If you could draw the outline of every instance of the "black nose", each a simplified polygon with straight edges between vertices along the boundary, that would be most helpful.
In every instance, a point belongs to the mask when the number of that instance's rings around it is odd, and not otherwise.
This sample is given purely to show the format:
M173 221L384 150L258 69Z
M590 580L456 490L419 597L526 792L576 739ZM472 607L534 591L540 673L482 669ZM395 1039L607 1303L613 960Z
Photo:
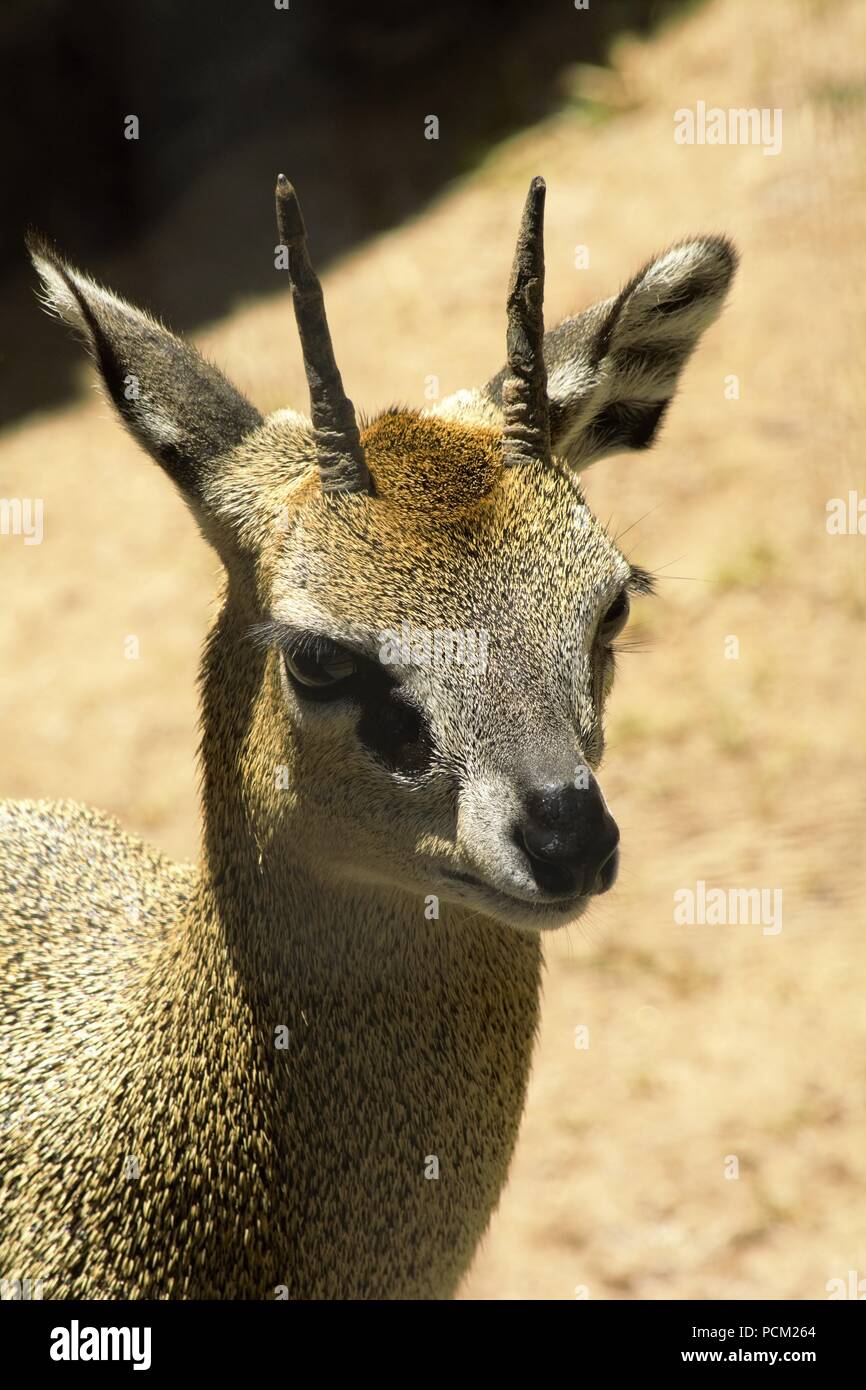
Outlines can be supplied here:
M538 886L544 891L556 894L596 894L604 892L612 886L617 874L619 829L607 809L596 779L589 773L587 786L570 783L544 785L533 788L524 799L524 818L516 829L516 839L528 858Z

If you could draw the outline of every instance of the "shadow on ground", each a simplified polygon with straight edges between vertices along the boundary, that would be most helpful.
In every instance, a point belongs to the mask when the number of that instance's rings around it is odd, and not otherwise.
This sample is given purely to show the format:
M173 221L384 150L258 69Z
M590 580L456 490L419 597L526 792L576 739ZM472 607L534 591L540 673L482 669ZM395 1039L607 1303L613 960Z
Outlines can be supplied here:
M554 108L559 98L558 76L572 63L602 63L614 33L628 27L644 31L672 8L671 0L614 0L582 11L566 0L484 0L471 6L448 0L433 6L385 0L363 7L341 3L243 6L235 0L193 0L179 8L158 0L125 7L103 0L72 8L58 0L26 5L18 0L0 18L0 131L7 202L0 232L0 423L65 400L75 391L79 360L71 346L35 313L23 238L28 225L44 231L74 260L140 302L160 305L180 332L225 314L239 299L274 289L272 188L276 172L285 170L300 190L321 267L378 231L398 224L425 205L443 185L477 165L495 142ZM438 116L439 139L425 139L425 117ZM126 139L127 116L139 117L139 139Z

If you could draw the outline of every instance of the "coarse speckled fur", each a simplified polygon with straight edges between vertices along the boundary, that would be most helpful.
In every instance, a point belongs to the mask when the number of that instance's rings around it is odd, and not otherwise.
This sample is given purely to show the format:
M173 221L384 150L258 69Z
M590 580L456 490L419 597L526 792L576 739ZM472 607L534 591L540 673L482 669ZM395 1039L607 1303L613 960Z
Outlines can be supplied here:
M649 444L684 363L727 292L735 257L722 238L705 238L665 252L615 297L546 335L554 460L502 470L500 376L427 412L390 411L361 432L376 495L324 496L318 481L309 421L288 410L264 420L215 370L161 326L71 269L41 242L33 247L50 306L80 331L122 416L183 492L226 566L222 608L207 641L202 668L203 837L199 867L175 865L98 813L70 803L0 804L0 897L4 1039L0 1126L0 1275L42 1281L44 1298L450 1298L467 1268L502 1191L521 1116L539 1007L540 931L570 918L528 886L509 832L518 790L529 777L569 775L582 761L597 767L613 660L597 639L600 616L620 592L646 585L587 510L573 471L604 453ZM348 701L309 707L290 685L276 633L304 629L375 652L383 630L415 627L488 633L487 667L410 665L402 674L405 697L424 713L433 755L418 774L388 770L358 740L358 710ZM456 882L452 871L470 871L488 887ZM127 400L130 373L142 392Z

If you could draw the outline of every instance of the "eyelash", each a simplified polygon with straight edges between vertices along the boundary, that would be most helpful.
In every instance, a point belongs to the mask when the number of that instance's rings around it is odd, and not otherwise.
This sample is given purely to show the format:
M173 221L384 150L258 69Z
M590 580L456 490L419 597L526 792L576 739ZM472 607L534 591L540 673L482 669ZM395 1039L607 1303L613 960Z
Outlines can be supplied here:
M306 656L318 661L335 654L338 650L337 645L328 639L316 633L304 632L281 643L283 650L294 654Z

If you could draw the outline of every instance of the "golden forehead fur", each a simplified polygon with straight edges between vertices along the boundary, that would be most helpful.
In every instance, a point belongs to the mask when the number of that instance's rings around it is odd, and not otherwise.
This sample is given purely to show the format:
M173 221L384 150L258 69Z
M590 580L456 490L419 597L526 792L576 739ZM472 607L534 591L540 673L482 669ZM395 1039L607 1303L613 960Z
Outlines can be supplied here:
M399 410L383 414L363 431L362 441L377 494L413 510L446 512L452 517L473 510L492 490L503 469L500 441L495 431L422 415L415 410Z

